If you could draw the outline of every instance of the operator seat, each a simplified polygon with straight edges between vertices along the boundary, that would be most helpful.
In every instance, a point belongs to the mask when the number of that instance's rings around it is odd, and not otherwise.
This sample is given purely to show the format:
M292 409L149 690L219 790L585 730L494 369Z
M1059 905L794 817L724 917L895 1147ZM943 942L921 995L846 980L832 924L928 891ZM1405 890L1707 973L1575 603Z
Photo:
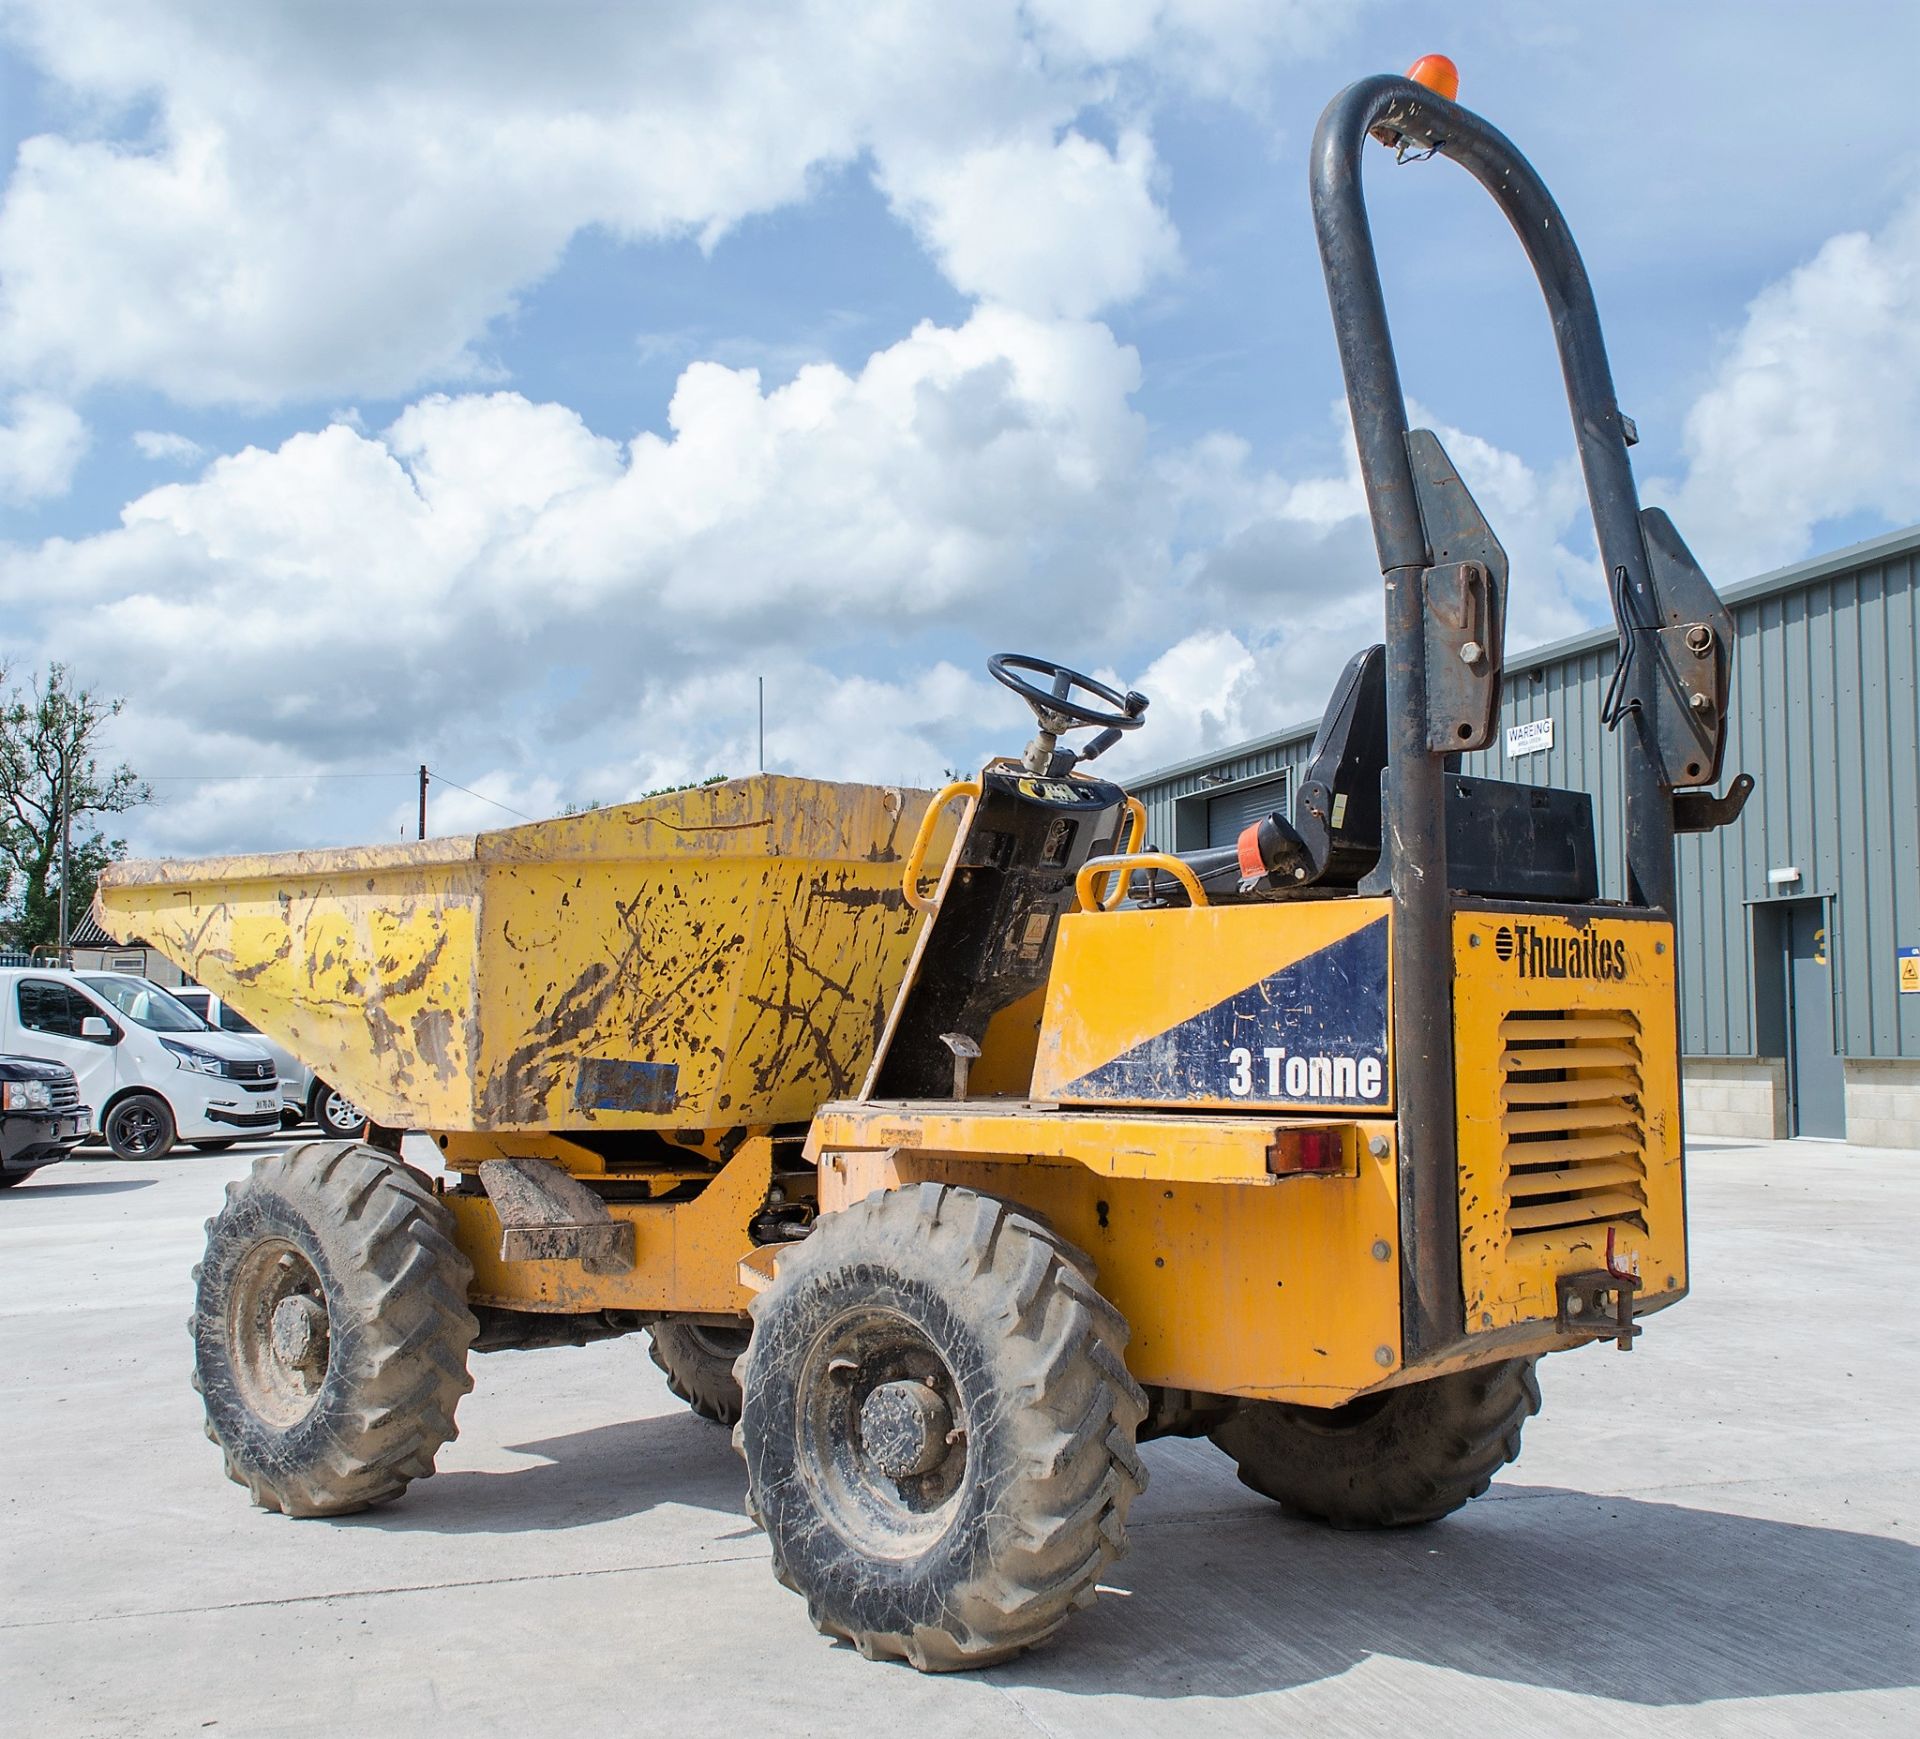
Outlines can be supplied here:
M1387 764L1384 644L1375 644L1354 655L1343 669L1324 713L1295 796L1292 821L1276 812L1245 829L1238 844L1177 854L1192 868L1213 903L1262 898L1324 884L1353 889L1378 860L1381 843L1381 778Z
M1380 860L1382 841L1382 781L1388 764L1385 647L1376 643L1354 656L1341 673L1313 743L1294 798L1292 819L1275 812L1244 829L1236 845L1178 854L1193 870L1210 903L1225 904L1355 892ZM1446 791L1448 885L1459 894L1587 904L1599 896L1592 800L1586 792L1467 776L1449 770ZM1170 878L1148 872L1145 904L1185 903L1186 896Z

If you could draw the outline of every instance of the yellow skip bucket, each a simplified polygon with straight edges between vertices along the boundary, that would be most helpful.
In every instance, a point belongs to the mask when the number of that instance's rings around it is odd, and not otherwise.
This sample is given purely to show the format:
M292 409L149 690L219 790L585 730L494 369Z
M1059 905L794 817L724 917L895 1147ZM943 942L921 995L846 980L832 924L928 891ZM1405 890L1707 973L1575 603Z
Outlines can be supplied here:
M220 995L383 1125L453 1132L726 1127L802 1120L861 1081L904 969L918 918L900 892L901 861L929 799L925 791L760 776L477 836L315 852L116 864L102 878L95 904L100 923L121 942L143 941Z

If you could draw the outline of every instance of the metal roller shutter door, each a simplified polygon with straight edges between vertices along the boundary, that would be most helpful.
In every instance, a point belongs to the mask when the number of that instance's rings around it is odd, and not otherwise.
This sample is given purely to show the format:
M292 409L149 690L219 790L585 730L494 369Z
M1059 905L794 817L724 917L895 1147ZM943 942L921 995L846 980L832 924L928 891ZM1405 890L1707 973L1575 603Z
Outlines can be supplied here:
M1281 776L1230 789L1209 799L1207 806L1207 840L1210 847L1234 845L1245 827L1274 812L1287 813L1287 778Z

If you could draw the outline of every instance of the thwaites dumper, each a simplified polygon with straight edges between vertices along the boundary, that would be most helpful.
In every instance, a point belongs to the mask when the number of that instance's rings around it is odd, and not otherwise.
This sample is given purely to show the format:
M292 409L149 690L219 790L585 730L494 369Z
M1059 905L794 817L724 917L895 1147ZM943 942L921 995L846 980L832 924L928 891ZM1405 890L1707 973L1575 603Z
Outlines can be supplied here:
M1387 636L1342 673L1293 803L1220 852L1143 852L1141 806L1086 767L1146 706L1050 661L1004 654L991 668L1036 711L1033 742L935 799L771 779L438 848L120 871L101 894L109 928L143 933L365 1101L379 1123L432 1130L455 1181L442 1188L379 1148L322 1142L260 1164L212 1225L195 1321L197 1375L231 1472L271 1508L330 1514L396 1495L450 1434L469 1345L525 1345L647 1325L679 1392L734 1429L777 1572L827 1633L928 1670L986 1664L1049 1636L1123 1549L1146 1436L1211 1436L1250 1484L1296 1514L1351 1528L1427 1523L1466 1504L1517 1451L1542 1354L1635 1335L1688 1287L1674 968L1673 835L1732 819L1751 781L1719 782L1732 623L1663 513L1640 510L1585 269L1545 186L1502 135L1453 101L1450 65L1359 82L1328 107L1313 143L1313 206L1387 595ZM1492 739L1501 683L1506 556L1433 435L1407 427L1359 178L1366 139L1467 167L1512 220L1548 299L1621 640L1607 711L1625 763L1626 898L1601 900L1589 795L1465 776L1456 758ZM1059 740L1081 726L1102 734L1077 754Z
M726 1422L738 1411L731 1366L746 1342L748 1300L737 1264L760 1241L800 1236L815 1211L802 1140L813 1109L860 1082L902 976L917 919L900 888L903 852L919 828L941 850L951 828L923 826L926 792L760 776L479 836L331 851L115 866L103 879L96 911L111 933L142 937L339 1085L372 1119L368 1141L315 1143L260 1162L212 1225L195 1320L196 1379L230 1471L264 1505L298 1516L345 1513L394 1496L431 1468L468 1381L466 1351L571 1344L646 1327L677 1394ZM403 1129L430 1134L454 1184L434 1188L396 1159Z

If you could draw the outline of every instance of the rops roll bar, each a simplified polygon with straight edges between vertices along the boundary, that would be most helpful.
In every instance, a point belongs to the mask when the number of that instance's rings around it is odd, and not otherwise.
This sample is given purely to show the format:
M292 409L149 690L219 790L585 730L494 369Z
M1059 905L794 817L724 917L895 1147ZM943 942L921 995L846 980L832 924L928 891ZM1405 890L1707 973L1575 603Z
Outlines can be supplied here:
M1751 782L1743 779L1721 800L1675 788L1709 786L1719 778L1733 634L1731 618L1662 511L1640 509L1627 449L1638 436L1618 406L1588 275L1560 210L1528 160L1486 120L1407 77L1377 76L1354 83L1329 103L1317 127L1311 154L1312 208L1386 595L1388 747L1381 864L1371 888L1394 896L1394 1029L1403 1197L1402 1252L1406 1335L1416 1348L1434 1346L1461 1333L1451 1040L1451 945L1445 821L1447 754L1486 746L1496 726L1506 559L1431 433L1409 429L1361 182L1362 153L1371 134L1406 156L1448 156L1473 174L1508 217L1534 269L1550 312L1601 557L1607 569L1621 653L1604 716L1624 725L1627 893L1631 903L1672 912L1675 831L1721 824L1735 814Z

